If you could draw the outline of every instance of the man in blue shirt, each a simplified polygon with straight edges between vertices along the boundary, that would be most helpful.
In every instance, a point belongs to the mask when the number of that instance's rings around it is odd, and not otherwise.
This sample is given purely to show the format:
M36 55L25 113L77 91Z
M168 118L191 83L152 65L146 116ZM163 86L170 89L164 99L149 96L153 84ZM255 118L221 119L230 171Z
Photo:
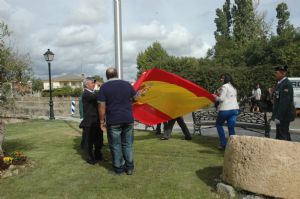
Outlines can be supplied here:
M134 165L133 158L133 124L134 120L132 110L132 104L134 97L136 93L130 83L123 80L118 79L117 69L111 67L106 70L106 76L108 81L102 85L97 99L98 103L99 115L101 127L103 129L107 128L107 132L109 145L112 155L112 162L114 171L118 174L125 172L129 175L133 174Z

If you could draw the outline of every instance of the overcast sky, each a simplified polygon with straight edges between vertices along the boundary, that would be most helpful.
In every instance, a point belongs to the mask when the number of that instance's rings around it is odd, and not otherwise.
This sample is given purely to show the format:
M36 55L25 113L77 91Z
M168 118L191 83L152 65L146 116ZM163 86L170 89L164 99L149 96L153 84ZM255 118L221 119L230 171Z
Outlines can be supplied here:
M43 0L0 0L0 20L5 22L13 33L11 39L14 47L23 53L29 53L32 59L32 66L36 77L46 79L48 74L47 64L44 60L43 55L49 47L55 55L52 65L52 75L56 76L68 74L74 74L99 75L104 77L105 67L114 65L114 33L113 0L53 0L49 1ZM124 79L133 81L136 76L136 58L138 53L143 51L155 41L159 41L170 55L201 57L205 56L207 49L212 47L215 42L214 36L215 26L214 20L216 8L221 8L225 0L122 0L123 52ZM276 29L276 7L279 2L287 2L291 14L290 21L296 27L300 27L300 0L260 0L258 10L266 13L267 22L273 24L273 29Z

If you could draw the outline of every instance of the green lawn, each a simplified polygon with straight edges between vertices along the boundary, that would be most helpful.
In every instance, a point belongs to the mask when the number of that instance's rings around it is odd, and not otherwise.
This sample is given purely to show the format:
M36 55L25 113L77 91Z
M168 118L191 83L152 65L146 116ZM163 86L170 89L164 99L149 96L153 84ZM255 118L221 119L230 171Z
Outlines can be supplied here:
M134 147L135 161L135 174L131 176L124 175L118 176L112 174L110 161L93 166L88 164L82 159L79 147L81 131L76 123L60 121L50 121L36 120L23 123L7 125L4 149L8 152L19 150L28 156L29 160L36 162L34 168L24 170L19 175L0 180L0 198L17 199L30 198L38 199L43 198L107 198L111 199L126 198L168 198L172 199L179 198L199 198L208 199L217 197L215 192L216 178L219 178L222 171L223 153L217 150L218 138L196 136L190 141L180 140L183 136L176 133L169 141L162 141L152 132L136 131ZM110 159L110 154L105 133L105 141L104 154L106 158Z

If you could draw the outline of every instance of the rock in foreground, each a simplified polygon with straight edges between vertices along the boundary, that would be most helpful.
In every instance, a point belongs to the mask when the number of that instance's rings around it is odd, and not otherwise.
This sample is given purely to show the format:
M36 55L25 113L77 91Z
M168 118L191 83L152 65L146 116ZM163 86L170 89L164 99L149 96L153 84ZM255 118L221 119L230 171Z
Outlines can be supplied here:
M245 136L231 136L229 140L228 145L225 152L223 172L223 180L234 187L252 192L270 196L282 198L299 199L300 197L300 143L277 140L265 138Z

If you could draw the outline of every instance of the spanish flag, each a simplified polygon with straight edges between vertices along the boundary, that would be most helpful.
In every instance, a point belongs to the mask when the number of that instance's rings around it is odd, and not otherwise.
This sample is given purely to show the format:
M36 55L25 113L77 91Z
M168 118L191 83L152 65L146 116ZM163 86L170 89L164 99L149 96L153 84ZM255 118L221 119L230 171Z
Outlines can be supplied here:
M214 102L214 97L209 92L195 84L179 76L159 69L154 68L143 73L133 86L137 93L136 101L133 105L133 112L135 120L148 125L152 125L164 122L184 115L197 109L209 106L210 104Z

